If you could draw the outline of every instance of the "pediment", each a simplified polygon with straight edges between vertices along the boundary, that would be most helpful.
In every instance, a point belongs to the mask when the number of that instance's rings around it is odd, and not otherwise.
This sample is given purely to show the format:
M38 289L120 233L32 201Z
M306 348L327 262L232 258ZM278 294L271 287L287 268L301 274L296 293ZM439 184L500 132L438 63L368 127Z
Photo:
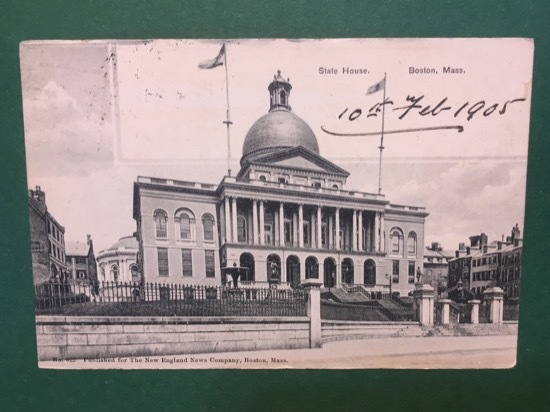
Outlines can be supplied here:
M309 171L334 174L344 176L349 176L348 172L333 163L313 152L303 147L296 147L298 148L287 149L283 149L275 153L271 153L254 159L251 163L263 165L267 165L281 167L285 167L290 169L305 170Z

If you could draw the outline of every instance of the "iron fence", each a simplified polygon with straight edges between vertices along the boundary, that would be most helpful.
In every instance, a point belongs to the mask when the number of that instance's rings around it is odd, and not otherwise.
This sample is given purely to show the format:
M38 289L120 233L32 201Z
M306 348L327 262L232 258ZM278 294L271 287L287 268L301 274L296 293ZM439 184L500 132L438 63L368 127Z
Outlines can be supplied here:
M35 306L37 314L47 314L83 316L288 316L306 316L307 291L299 290L273 288L229 288L225 286L213 286L177 284L117 282L61 282L51 281L35 287Z

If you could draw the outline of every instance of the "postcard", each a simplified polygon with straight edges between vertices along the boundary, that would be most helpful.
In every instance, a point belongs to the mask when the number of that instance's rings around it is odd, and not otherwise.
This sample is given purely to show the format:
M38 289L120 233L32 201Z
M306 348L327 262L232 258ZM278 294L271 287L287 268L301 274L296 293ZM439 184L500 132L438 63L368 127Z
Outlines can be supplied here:
M38 362L40 367L55 369L196 369L511 368L516 362L534 41L528 39L505 38L409 39L290 39L26 41L20 47Z

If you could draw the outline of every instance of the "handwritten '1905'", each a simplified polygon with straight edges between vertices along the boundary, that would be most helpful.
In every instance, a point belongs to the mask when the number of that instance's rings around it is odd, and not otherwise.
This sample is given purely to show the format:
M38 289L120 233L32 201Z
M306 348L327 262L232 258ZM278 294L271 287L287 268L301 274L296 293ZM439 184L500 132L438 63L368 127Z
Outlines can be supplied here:
M472 105L464 112L465 109L470 105L469 102L464 103L455 110L452 106L447 104L447 96L434 106L418 104L424 99L424 95L418 97L408 95L406 99L407 104L403 106L393 108L393 111L404 111L399 117L400 120L404 118L410 113L416 112L421 116L425 116L430 115L434 117L445 111L454 111L454 117L456 118L462 113L467 114L466 121L470 121L477 113L481 112L484 117L488 117L496 111L501 115L505 114L509 104L526 101L525 97L508 100L502 104L496 103L488 106L484 100L479 101ZM384 106L393 106L394 102L389 97L383 102L377 103L368 110L366 117L377 117L379 113L383 110ZM359 118L363 113L362 109L358 108L350 113L347 117L348 121L353 121ZM337 118L341 119L348 112L348 108L344 109Z

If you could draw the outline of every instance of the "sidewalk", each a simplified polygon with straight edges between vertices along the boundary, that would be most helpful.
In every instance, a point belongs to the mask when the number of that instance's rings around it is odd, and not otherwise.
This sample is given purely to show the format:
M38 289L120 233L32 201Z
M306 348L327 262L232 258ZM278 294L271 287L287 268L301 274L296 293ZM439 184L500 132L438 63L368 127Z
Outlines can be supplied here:
M40 362L40 367L62 369L107 369L111 368L130 369L304 369L360 369L383 368L408 369L460 369L509 368L515 366L516 354L517 336L500 336L434 337L410 337L338 341L327 343L320 349L306 349L216 353L189 355L175 355L117 358L109 362L93 360L66 362Z

